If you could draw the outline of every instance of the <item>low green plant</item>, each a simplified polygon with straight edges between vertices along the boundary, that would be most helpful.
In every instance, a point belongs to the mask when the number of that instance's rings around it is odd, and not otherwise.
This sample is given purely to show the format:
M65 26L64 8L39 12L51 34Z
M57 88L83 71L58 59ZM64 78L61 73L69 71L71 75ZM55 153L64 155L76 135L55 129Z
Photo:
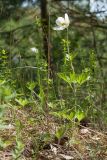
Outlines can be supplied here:
M17 139L16 138L16 142L15 149L14 149L12 154L13 158L13 159L18 160L20 160L20 158L22 155L22 153L24 149L24 145L21 140Z

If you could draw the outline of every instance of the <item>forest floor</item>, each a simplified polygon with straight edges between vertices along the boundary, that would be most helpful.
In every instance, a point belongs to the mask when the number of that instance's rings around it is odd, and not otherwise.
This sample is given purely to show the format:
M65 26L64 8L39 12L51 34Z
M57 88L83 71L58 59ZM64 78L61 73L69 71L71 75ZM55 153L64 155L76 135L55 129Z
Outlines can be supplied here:
M18 134L19 138L23 141L24 146L22 150L16 146L16 135L18 131L18 127L15 126L13 121L12 120L12 115L11 113L8 122L9 124L7 128L2 130L2 132L0 131L1 138L0 139L0 160L34 160L86 160L107 160L107 136L104 132L94 128L89 125L88 127L80 126L82 127L77 126L73 126L59 139L58 139L54 136L50 138L47 133L51 134L49 135L55 135L56 128L60 125L52 116L46 117L40 121L40 116L35 115L32 115L32 122L36 116L36 120L38 119L38 123L37 120L36 123L31 123L31 119L27 118L33 113L27 112L18 110L16 115L16 119L21 121L22 124L20 124L21 129L20 129ZM13 158L13 153L14 149L17 153L19 149L19 155L17 158ZM2 144L1 139L3 139L5 143L6 144L2 147L1 148Z

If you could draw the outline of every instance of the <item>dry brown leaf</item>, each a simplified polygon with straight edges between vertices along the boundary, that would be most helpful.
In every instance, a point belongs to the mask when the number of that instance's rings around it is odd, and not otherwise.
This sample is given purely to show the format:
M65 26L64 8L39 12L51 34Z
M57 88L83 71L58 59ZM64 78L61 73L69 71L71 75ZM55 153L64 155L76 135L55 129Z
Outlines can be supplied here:
M89 134L91 132L87 129L89 128L84 128L80 130L80 133L83 134Z
M62 154L59 155L66 160L73 160L75 158L73 157L68 155Z

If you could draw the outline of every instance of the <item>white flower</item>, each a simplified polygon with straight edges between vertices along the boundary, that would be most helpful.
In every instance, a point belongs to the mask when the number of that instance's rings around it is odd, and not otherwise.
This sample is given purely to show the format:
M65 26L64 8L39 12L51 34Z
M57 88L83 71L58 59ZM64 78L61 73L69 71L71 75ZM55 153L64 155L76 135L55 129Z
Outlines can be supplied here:
M58 17L56 20L56 22L57 26L52 29L56 30L64 30L66 27L67 29L70 23L70 21L67 13L65 13L65 18L61 17Z
M38 49L34 47L32 48L31 49L32 52L38 53Z

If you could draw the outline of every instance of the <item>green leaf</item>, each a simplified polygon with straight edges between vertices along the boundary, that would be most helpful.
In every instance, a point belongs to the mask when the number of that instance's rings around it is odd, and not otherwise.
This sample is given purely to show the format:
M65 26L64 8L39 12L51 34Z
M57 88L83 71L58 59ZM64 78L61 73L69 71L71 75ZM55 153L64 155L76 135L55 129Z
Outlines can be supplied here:
M41 85L40 87L40 92L38 96L40 99L43 106L45 102L45 94L43 89Z
M6 54L6 51L3 49L1 53L4 55Z
M55 134L55 136L59 139L64 136L66 129L66 128L62 126L62 127L57 130Z
M75 118L77 118L79 122L83 119L85 118L85 113L82 111L78 111L77 113L76 111Z
M36 83L34 82L28 82L27 84L27 88L31 91L33 91L36 85Z
M75 112L71 112L68 116L67 118L68 120L72 120L74 118L75 114Z
M85 72L83 72L79 75L78 76L77 81L80 85L84 83L90 79L90 77L89 73Z
M77 77L76 73L70 73L70 82L72 83L76 83L77 81Z
M68 61L72 62L73 60L77 55L77 53L73 53L69 54L66 54L66 61Z
M21 130L24 128L24 124L19 120L17 120L19 119L15 120L15 127L16 129L18 134L20 134Z
M21 98L19 99L15 99L16 101L17 102L22 106L24 107L25 106L30 103L29 102L27 99L23 99Z
M24 144L22 143L23 142L17 139L16 142L16 146L12 154L13 158L15 159L19 159L21 154L22 154L22 153L24 149Z
M70 84L71 82L70 77L68 76L64 73L58 73L59 78L63 79L64 81Z
M0 137L0 149L4 149L5 147L5 145L2 139Z

